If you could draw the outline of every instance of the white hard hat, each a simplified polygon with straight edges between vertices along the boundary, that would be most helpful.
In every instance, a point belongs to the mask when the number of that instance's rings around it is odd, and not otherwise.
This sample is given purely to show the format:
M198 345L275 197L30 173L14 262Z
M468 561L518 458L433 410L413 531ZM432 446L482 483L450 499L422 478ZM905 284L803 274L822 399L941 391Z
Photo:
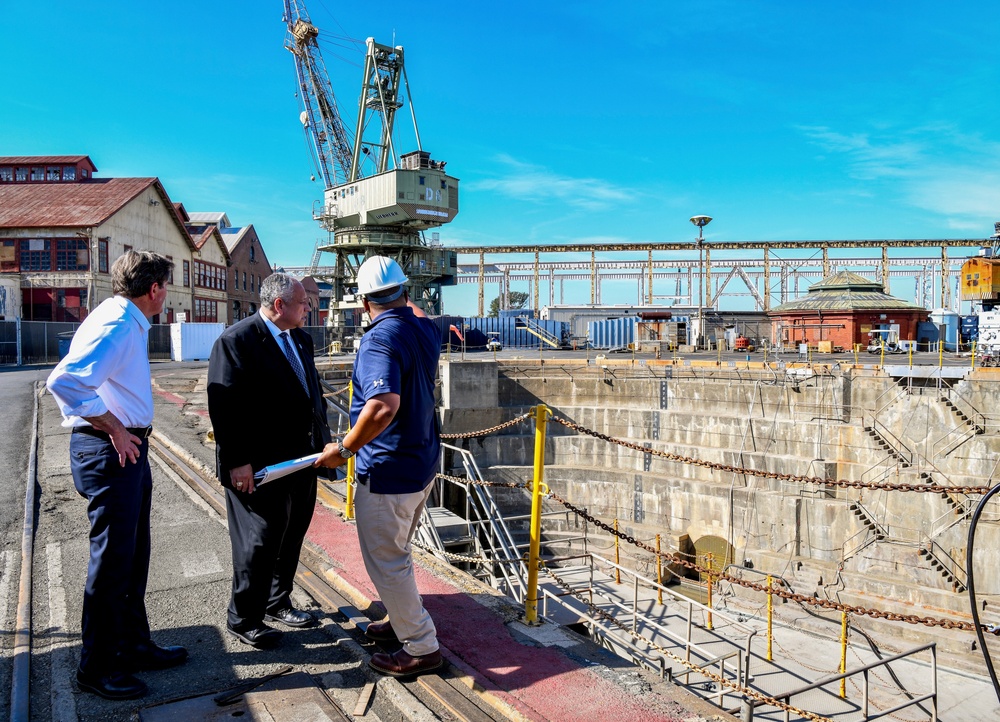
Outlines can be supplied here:
M376 303L388 303L400 297L403 292L402 285L409 281L399 265L395 260L382 256L373 256L364 261L357 273L358 293ZM378 295L380 291L384 291L399 287L397 292L387 295Z

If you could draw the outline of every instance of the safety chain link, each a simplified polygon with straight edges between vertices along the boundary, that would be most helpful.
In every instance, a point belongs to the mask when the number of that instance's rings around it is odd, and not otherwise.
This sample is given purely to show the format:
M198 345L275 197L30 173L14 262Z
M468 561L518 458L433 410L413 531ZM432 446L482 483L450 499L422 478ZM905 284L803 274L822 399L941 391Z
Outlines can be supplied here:
M452 560L477 564L481 565L500 564L519 564L523 562L523 559L494 559L483 557L476 557L457 554L433 547L414 539L410 543L430 553L443 555L447 558Z
M529 418L533 413L529 411L508 421L489 428L478 431L446 434L443 433L438 436L443 439L448 439L471 438L485 436L517 424Z
M635 632L606 611L598 607L575 590L565 581L552 572L551 568L546 568L547 572L563 590L584 604L592 615L611 624L637 641L641 641L670 659L713 681L760 703L776 707L782 710L796 714L814 722L833 722L829 718L798 708L756 690L742 686L706 668L701 667L675 654Z
M587 428L563 418L553 415L551 419L571 429L639 452L656 456L669 460L722 471L777 480L820 484L842 488L907 491L933 493L985 494L991 490L989 486L950 486L934 484L897 484L885 482L865 482L772 472L756 469L750 469L666 452L637 444L610 436Z
M497 482L482 480L471 479L463 477L459 477L438 473L435 478L449 481L460 484L468 484L477 486L506 488L530 490L530 486L526 483L508 482Z
M846 605L835 601L791 592L773 585L770 589L765 585L718 572L684 559L676 554L659 552L653 547L631 536L615 530L613 527L563 499L553 492L549 492L549 497L603 530L629 543L655 555L668 558L673 562L689 569L718 580L732 583L765 594L770 593L785 599L826 609L855 614L893 621L900 621L934 627L967 631L975 631L975 626L970 622L907 615L870 608ZM983 624L983 629L989 629L988 625Z

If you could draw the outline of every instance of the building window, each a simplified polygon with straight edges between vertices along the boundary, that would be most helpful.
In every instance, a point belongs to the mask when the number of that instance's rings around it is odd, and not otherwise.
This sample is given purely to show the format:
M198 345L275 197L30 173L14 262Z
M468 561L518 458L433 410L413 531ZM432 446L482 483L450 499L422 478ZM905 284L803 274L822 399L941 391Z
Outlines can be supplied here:
M76 179L76 170L75 166L64 166L63 171L62 179L65 181L71 181Z
M28 180L28 169L25 167L16 167L15 170L15 181L23 182Z
M250 291L251 293L255 292L254 277L252 273L250 276Z
M44 180L44 168L40 166L32 166L31 169L30 181L40 181Z
M16 245L13 239L0 240L0 272L16 272L18 269L16 254Z
M98 271L102 273L109 273L109 238L98 238Z
M190 262L184 259L182 263L183 269L183 287L190 287Z
M51 181L57 181L61 180L61 168L58 166L51 166L46 168L46 180Z
M168 279L167 281L168 285L174 285L173 264L173 260L172 256L166 256L167 260L171 262Z
M261 283L261 277L259 274L257 277L257 286L259 290Z
M243 291L247 291L247 275L245 271L243 274Z
M0 167L0 182L13 182L13 168L8 166L6 167Z
M87 241L83 239L61 239L56 241L56 271L80 271L89 269L89 250Z
M251 263L255 263L256 262L255 255L255 245L251 242L250 248L249 257Z
M238 269L234 269L234 289L238 289L239 287L239 271Z
M218 318L217 309L217 302L208 299L194 298L194 322L217 322Z
M51 242L46 239L23 239L20 243L20 271L52 271Z

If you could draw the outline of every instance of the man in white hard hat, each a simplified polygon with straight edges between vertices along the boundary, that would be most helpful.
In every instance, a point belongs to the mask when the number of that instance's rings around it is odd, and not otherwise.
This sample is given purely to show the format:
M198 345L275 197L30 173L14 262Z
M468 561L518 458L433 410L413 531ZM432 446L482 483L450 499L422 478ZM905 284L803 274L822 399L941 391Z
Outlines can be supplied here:
M410 299L404 285L408 280L395 260L375 255L363 263L357 275L359 293L372 322L362 338L354 365L350 431L341 442L328 444L315 465L335 468L357 454L355 503L359 541L365 566L389 614L386 621L369 624L365 634L375 641L400 640L403 649L392 653L375 653L368 664L378 672L402 678L436 669L442 665L434 624L417 593L410 543L435 478L441 448L434 406L434 388L440 350L440 331Z

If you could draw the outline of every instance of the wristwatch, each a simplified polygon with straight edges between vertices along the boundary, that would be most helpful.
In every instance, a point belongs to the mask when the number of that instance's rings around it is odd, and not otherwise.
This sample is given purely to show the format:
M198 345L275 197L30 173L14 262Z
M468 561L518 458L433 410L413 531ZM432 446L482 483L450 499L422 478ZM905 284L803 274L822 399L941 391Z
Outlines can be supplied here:
M341 457L345 459L349 459L355 455L355 452L346 447L343 443L339 443L340 450L339 452Z

